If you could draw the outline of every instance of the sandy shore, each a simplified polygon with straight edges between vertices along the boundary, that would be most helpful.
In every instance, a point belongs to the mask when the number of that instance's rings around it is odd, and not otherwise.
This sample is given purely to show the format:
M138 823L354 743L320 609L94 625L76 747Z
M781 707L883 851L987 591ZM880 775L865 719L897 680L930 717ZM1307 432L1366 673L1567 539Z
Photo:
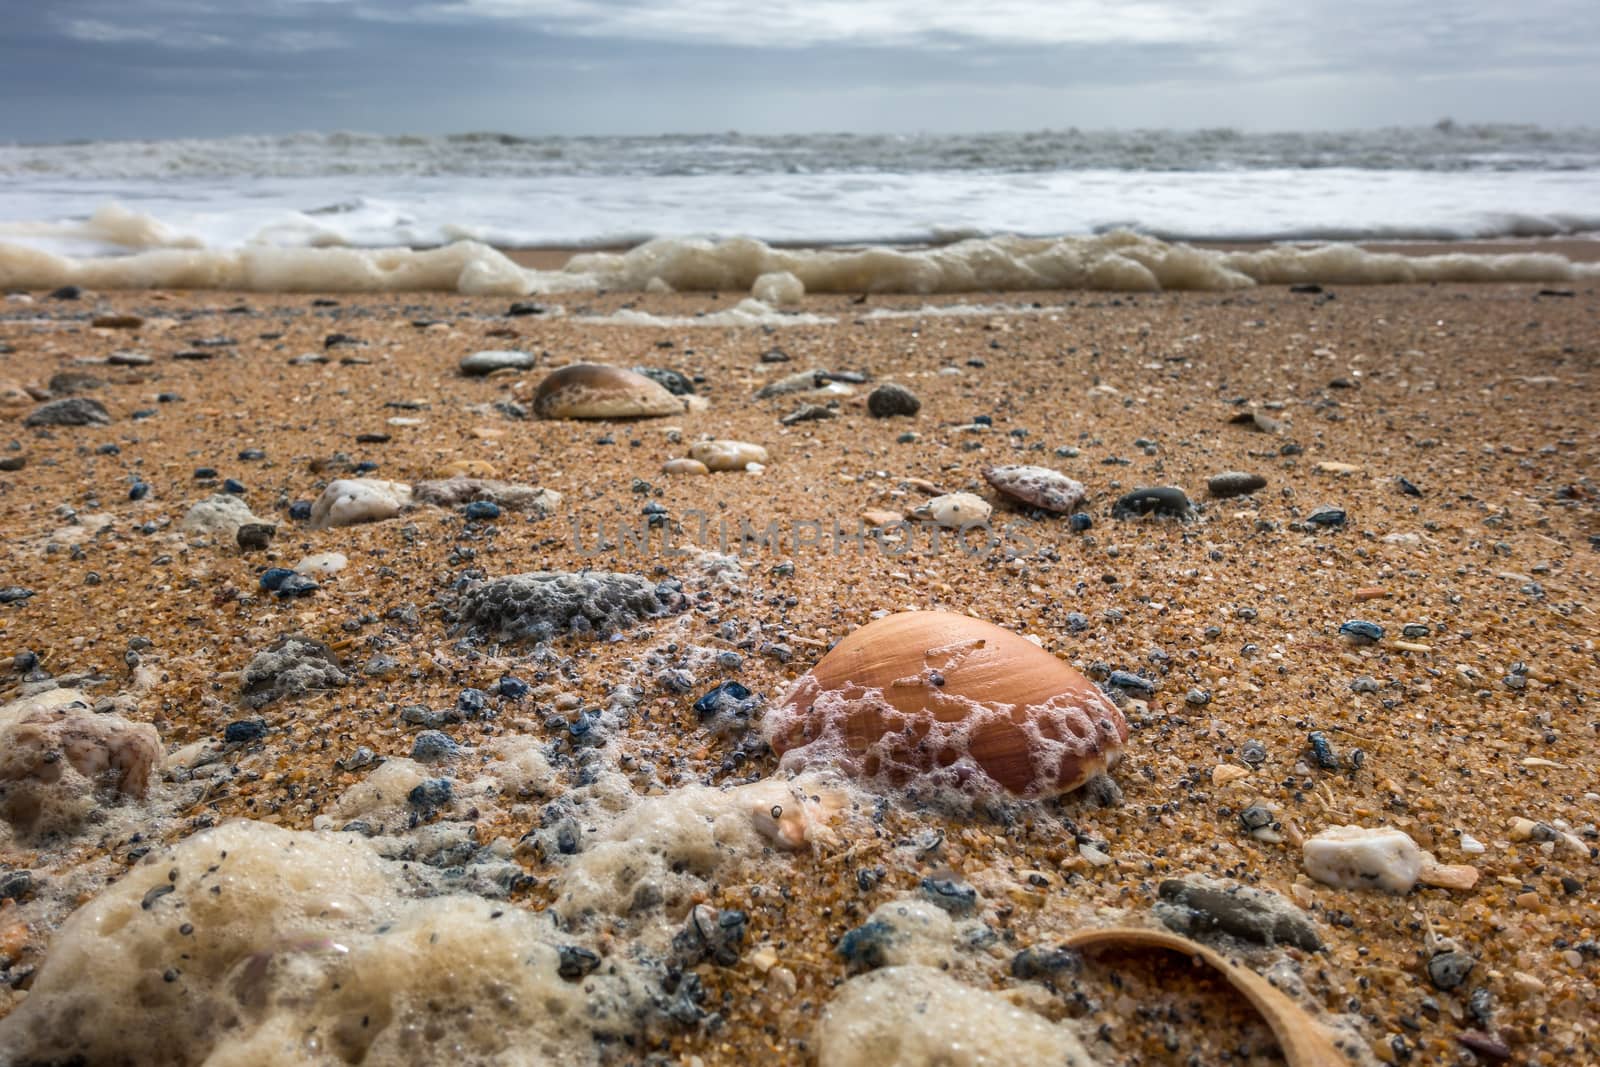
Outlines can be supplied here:
M533 688L497 716L439 727L465 746L536 737L558 771L536 801L425 810L422 820L465 829L528 874L500 896L500 909L555 908L573 855L524 847L584 767L575 710L608 705L624 679L644 690L636 713L613 737L640 797L772 776L777 761L746 737L708 732L691 705L723 679L775 701L835 641L881 612L927 607L973 614L1024 633L1098 679L1117 669L1147 676L1154 692L1123 694L1132 737L1115 777L1121 798L1083 795L964 816L906 803L860 804L849 833L736 861L697 884L698 901L748 917L736 960L698 962L699 1011L641 1023L638 1037L595 1044L574 1021L568 1062L810 1062L818 1020L854 971L835 946L886 902L941 879L978 888L974 933L951 969L969 985L1015 990L1034 1013L1072 1025L1101 1063L1274 1062L1271 1040L1224 988L1132 956L1094 959L1047 985L1013 976L1013 958L1086 924L1149 921L1161 881L1200 873L1271 890L1301 906L1324 950L1221 944L1358 1040L1368 1061L1544 1063L1600 1062L1597 831L1600 433L1600 287L1586 283L1557 296L1535 285L1326 288L1323 293L1008 294L988 308L941 316L916 297L806 297L810 323L761 329L692 325L736 296L589 294L510 318L506 300L415 293L382 298L128 293L0 303L0 380L101 401L109 425L24 427L38 400L10 393L0 448L1 586L32 590L0 608L0 649L18 658L0 699L52 677L155 727L172 758L147 797L53 840L4 830L0 868L33 872L0 914L0 1013L22 1011L64 916L163 847L236 817L307 831L373 772L351 756L407 757L421 729L401 708L444 708L512 672ZM610 643L558 638L551 660L520 644L464 646L446 614L461 578L588 567L684 579L690 609ZM372 477L417 483L460 465L562 494L552 515L467 522L459 510L424 505L386 522L315 531L288 510L368 461ZM692 376L706 410L628 424L539 421L512 405L549 368L580 360L663 367ZM927 487L979 492L1032 548L1021 559L952 549L895 554L796 533L919 505ZM1343 823L1397 826L1444 862L1477 868L1475 889L1336 889L1306 876L1297 840ZM665 552L584 554L600 530L641 524L656 505L684 540L717 550L720 530L776 523L785 544L747 548L737 579L717 584ZM237 673L276 638L294 632L327 642L350 683L248 710ZM1088 486L1090 531L1001 503L979 472L998 463L1047 464ZM272 548L252 553L178 533L186 509L236 478L251 511L278 526ZM669 477L660 466L702 434L759 443L772 457L762 472ZM1197 522L1113 520L1110 505L1129 489L1179 485L1203 508ZM350 559L305 599L279 600L259 588L261 572L327 551ZM811 368L859 372L871 381L847 391L753 399L762 384ZM639 904L581 934L606 959L622 960L654 912ZM534 370L483 380L458 373L460 358L486 348L538 353ZM885 378L908 385L923 403L916 417L870 418L866 393ZM1210 499L1206 479L1226 470L1260 473L1268 486L1247 498ZM1451 989L1429 976L1449 938L1473 966ZM1281 826L1276 843L1246 833L1240 813L1263 804ZM1359 647L1338 635L1350 619L1380 624L1383 640ZM221 746L227 724L260 718L265 735ZM680 645L733 653L716 663L679 663ZM1591 260L1600 244L1523 243ZM802 404L830 407L835 417L781 425ZM565 253L517 251L518 263L550 267ZM1307 522L1328 506L1348 513L1342 528ZM115 972L126 994L159 973ZM1311 733L1326 736L1337 764L1316 759ZM124 349L148 355L147 365L107 364Z

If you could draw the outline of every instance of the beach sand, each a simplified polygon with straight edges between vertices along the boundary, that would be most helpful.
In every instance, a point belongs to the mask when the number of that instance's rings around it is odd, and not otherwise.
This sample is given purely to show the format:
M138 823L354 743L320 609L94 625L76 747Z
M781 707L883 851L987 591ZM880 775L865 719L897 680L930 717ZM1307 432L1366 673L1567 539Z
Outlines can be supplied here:
M1457 1038L1520 1063L1600 1063L1593 1005L1600 1001L1597 662L1600 514L1600 285L1452 285L1160 294L1033 293L953 298L808 296L798 310L829 320L767 329L688 325L744 294L565 295L541 314L507 317L508 300L429 294L339 296L131 292L0 304L0 377L42 390L61 373L90 375L111 424L24 428L35 401L14 397L0 442L0 522L7 544L0 584L33 591L0 609L0 651L36 653L42 671L99 699L132 693L127 717L156 726L166 750L221 738L226 723L261 717L266 736L220 750L204 780L170 766L151 803L59 842L11 837L0 867L33 871L34 886L0 909L0 1013L20 1011L63 916L149 851L236 817L306 831L371 770L340 769L358 747L405 757L419 731L398 709L451 707L464 686L489 689L509 670L535 687L495 719L444 726L461 744L526 733L564 752L573 708L605 705L621 677L654 679L671 661L640 667L646 651L672 640L735 652L737 667L696 667L689 692L651 684L617 745L653 770L641 793L772 776L774 757L704 730L690 705L716 682L733 677L773 703L832 643L881 612L927 607L972 614L1041 639L1043 647L1097 677L1125 669L1155 683L1123 709L1133 729L1110 807L1085 795L966 816L890 798L866 832L761 857L706 883L703 901L749 917L739 960L698 963L705 1017L594 1051L615 1062L809 1062L819 1017L851 971L834 945L884 902L940 877L979 886L986 942L959 957L964 982L1022 991L1040 1014L1069 1019L1102 1063L1273 1062L1270 1040L1229 993L1187 971L1112 956L1049 988L1011 975L1011 958L1086 923L1147 922L1161 881L1197 873L1238 880L1299 901L1327 948L1321 953L1229 943L1226 951L1289 982L1297 1001L1357 1032L1367 1058L1418 1063L1474 1062ZM1025 557L787 543L746 552L739 582L702 590L687 613L611 643L558 638L559 669L517 645L462 648L442 609L462 575L592 567L687 578L682 557L579 553L573 542L659 506L705 549L741 519L790 534L876 509L909 513L926 486L981 493L1035 548ZM416 483L462 461L563 495L549 518L465 524L459 512L425 505L387 522L315 531L286 512L362 460L376 477ZM630 423L541 422L504 405L550 368L578 360L665 367L693 376L706 410ZM1398 826L1444 861L1478 868L1474 889L1346 890L1308 879L1296 840L1345 823ZM287 632L323 639L345 663L351 684L251 711L240 707L237 671ZM1046 464L1086 484L1089 531L1001 503L979 472L998 463ZM187 543L177 523L227 477L279 532L267 552ZM772 457L761 472L669 477L660 466L702 435L760 443ZM336 550L351 561L308 598L279 602L257 587L262 569ZM1179 485L1204 509L1196 522L1112 519L1111 502L1131 488ZM515 851L526 874L502 907L550 907L567 857ZM753 398L764 382L814 368L868 376L849 393ZM484 348L538 352L536 369L489 379L462 377L457 361ZM916 417L872 418L864 405L873 382L893 379L921 397ZM1430 930L1476 961L1456 989L1429 982ZM475 839L519 841L538 822L537 805L483 818ZM1248 498L1210 499L1206 479L1225 470L1259 473L1268 485ZM1284 827L1276 844L1246 834L1239 813L1265 802ZM1360 648L1338 634L1349 619L1384 626L1382 641ZM620 959L636 928L623 916L601 938ZM835 418L779 424L806 402L832 407ZM1338 768L1320 766L1309 745L1314 730L1332 743ZM1306 522L1325 506L1348 512L1342 529ZM107 517L107 532L88 536L73 515ZM145 366L105 363L119 349L148 354ZM362 670L379 653L397 662L383 677ZM674 319L600 322L621 310ZM20 694L23 674L9 672L1 698ZM1264 746L1265 762L1244 762L1246 741ZM473 810L432 816L472 825Z

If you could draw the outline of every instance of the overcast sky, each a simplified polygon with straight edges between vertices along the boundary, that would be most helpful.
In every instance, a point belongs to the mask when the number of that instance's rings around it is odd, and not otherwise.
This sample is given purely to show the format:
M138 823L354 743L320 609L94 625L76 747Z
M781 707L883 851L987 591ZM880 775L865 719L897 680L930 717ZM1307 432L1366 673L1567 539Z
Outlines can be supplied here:
M485 130L539 134L850 130L884 132L1156 126L1274 129L1426 124L1448 115L1460 121L1524 121L1556 126L1595 125L1600 89L1600 0L683 0L0 0L0 140L199 136L326 129L431 133Z

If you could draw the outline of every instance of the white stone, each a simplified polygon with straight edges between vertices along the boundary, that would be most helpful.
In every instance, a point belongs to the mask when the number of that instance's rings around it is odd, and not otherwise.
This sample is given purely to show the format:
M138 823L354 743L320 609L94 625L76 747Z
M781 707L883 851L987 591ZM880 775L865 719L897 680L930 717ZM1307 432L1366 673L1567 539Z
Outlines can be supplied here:
M689 458L702 462L709 471L744 471L752 464L765 465L770 461L766 449L755 444L733 440L711 440L692 443Z
M311 526L318 529L350 525L393 518L411 502L412 488L404 483L372 479L339 479L330 483L312 507Z
M1407 893L1418 881L1427 862L1426 854L1406 833L1392 827L1368 828L1353 826L1335 826L1322 831L1306 841L1303 850L1304 867L1310 876L1326 884L1345 889L1377 888L1396 893Z

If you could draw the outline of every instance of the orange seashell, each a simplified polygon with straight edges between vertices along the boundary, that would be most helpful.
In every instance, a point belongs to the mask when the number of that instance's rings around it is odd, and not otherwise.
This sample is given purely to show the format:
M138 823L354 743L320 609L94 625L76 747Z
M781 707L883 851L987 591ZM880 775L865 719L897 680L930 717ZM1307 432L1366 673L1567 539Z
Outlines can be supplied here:
M1129 732L1117 706L1079 672L1021 636L984 621L952 613L915 611L886 616L857 629L838 643L765 718L767 740L788 766L835 763L851 774L903 786L917 779L954 786L968 793L1040 797L1069 792L1115 764Z

